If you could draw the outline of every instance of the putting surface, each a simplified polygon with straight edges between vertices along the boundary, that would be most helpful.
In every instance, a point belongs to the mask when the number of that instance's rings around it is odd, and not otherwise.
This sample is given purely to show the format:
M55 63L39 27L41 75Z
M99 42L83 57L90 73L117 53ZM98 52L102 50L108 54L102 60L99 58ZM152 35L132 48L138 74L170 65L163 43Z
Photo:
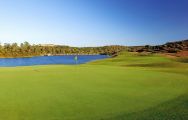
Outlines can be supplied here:
M138 56L120 55L119 57L95 62L83 65L78 65L74 66L64 65L35 66L23 67L0 68L0 120L123 120L131 120L136 119L140 120L147 119L161 120L166 119L183 120L188 118L188 77L187 73L188 70L187 63L182 63L164 58L160 56ZM160 64L164 64L167 63L168 65L164 67ZM150 66L141 66L143 65L152 65ZM136 63L133 61L140 61Z

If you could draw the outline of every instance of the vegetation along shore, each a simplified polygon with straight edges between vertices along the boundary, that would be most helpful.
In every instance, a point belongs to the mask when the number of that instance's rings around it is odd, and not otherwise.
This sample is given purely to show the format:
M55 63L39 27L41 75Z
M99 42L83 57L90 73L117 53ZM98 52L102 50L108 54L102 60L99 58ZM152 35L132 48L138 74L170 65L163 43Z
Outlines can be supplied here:
M188 40L180 40L182 41L173 42L169 42L163 45L158 45L152 46L148 45L142 46L127 46L115 45L96 47L73 47L61 45L46 44L32 45L27 42L22 43L19 45L16 43L8 44L10 43L5 43L4 45L0 45L0 58L5 58L24 57L42 56L61 55L104 55L117 56L118 53L122 51L137 52L142 52L161 53L177 53L183 51L188 51Z

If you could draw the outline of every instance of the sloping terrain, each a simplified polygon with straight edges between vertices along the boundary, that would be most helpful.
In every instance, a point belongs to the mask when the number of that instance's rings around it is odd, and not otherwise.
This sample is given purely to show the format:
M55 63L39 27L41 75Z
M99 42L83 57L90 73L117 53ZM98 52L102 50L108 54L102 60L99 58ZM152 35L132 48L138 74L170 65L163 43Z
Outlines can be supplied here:
M182 41L169 42L165 44L161 45L149 46L151 45L139 46L135 46L129 47L129 51L132 52L146 52L161 53L175 53L183 51L188 51L188 40L180 40ZM179 55L181 55L180 53Z
M188 88L188 67L187 63L153 54L135 54L124 52L117 57L96 61L82 65L51 65L41 66L19 67L10 67L0 68L0 120L135 120L151 119L156 120L183 120L187 118L188 114L187 98Z
M114 58L108 59L104 61L96 61L91 64L101 64L105 63L108 65L113 62L114 62L114 66L115 65L126 67L131 67L135 69L139 67L144 69L145 70L154 71L158 71L162 72L161 74L162 76L163 72L167 73L180 74L185 76L188 77L188 64L184 64L187 63L187 58L185 57L174 58L164 57L158 54L144 53L131 53L125 52L120 54L117 58ZM110 118L104 119L107 120L157 120L169 120L167 119L174 120L184 120L188 119L188 95L186 91L184 94L180 95L175 98L165 102L163 102L160 104L147 109L131 113L123 113L119 115ZM158 75L156 77L160 79ZM180 76L179 79L183 79ZM167 79L171 80L168 78L167 78Z

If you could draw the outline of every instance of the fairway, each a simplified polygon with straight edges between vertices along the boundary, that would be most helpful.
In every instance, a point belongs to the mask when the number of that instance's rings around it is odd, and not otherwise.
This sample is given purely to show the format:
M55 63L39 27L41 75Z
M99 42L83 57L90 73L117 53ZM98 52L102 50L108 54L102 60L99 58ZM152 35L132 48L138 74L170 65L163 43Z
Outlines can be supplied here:
M184 63L157 55L140 56L127 53L123 53L115 58L109 58L105 60L101 60L81 65L53 65L39 66L17 67L0 67L0 120L147 120L153 119L154 120L184 120L188 119L188 67L187 63Z

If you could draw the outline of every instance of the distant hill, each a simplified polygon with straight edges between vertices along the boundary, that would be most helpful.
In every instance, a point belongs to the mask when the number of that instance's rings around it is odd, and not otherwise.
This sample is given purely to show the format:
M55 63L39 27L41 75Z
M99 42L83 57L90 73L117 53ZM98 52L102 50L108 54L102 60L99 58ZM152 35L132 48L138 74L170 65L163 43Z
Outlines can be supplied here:
M160 53L175 53L183 51L188 51L188 39L186 40L184 40L172 42L167 42L166 44L153 46L148 45L142 46L135 46L129 47L128 51L129 50L131 52L145 52Z

